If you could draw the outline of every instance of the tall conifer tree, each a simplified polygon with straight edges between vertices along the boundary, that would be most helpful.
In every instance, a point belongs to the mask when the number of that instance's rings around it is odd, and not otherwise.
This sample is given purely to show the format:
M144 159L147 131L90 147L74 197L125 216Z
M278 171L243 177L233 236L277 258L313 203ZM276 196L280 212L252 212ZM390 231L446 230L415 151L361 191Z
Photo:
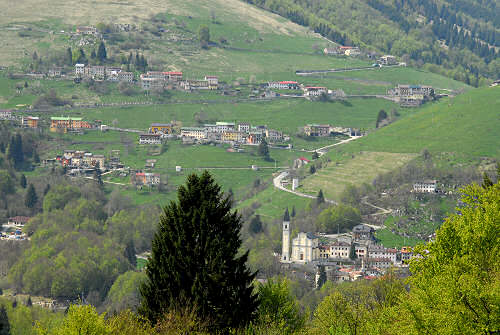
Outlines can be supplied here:
M178 201L171 201L165 208L152 243L152 253L146 271L148 279L141 286L142 303L140 307L140 313L154 323L158 321L164 313L180 308L194 309L198 316L208 322L213 331L227 331L227 328L243 326L253 319L258 303L257 297L253 292L252 282L256 276L247 267L248 252L239 255L241 245L240 232L242 224L240 215L231 211L231 203L207 171L200 176L194 174L189 176L186 185L178 188Z
M1 306L0 307L0 335L10 335L10 325L6 309L3 305Z
M30 184L28 188L28 190L25 196L25 206L30 209L35 207L35 206L38 201L38 197L37 195L34 187L33 184Z

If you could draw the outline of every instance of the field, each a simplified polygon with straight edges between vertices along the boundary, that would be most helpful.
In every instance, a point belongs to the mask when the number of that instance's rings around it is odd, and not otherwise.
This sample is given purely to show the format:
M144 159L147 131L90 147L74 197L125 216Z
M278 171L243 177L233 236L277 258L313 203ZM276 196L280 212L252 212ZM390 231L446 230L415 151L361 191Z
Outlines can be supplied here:
M412 154L404 154L381 152L361 152L353 154L341 154L334 158L328 166L318 170L315 174L303 180L299 191L316 195L321 188L326 198L337 200L344 189L350 184L359 186L364 183L370 183L379 174L393 170L409 162L416 155Z
M499 116L500 106L500 87L476 89L451 99L445 99L440 102L423 108L422 110L361 139L355 143L348 144L345 149L355 151L384 151L398 153L417 153L426 148L431 152L452 152L474 156L500 157L500 120Z
M391 248L400 248L404 246L409 246L413 247L421 243L425 243L425 241L414 238L406 238L402 236L392 233L389 229L385 228L376 231L375 236L380 242L384 247Z

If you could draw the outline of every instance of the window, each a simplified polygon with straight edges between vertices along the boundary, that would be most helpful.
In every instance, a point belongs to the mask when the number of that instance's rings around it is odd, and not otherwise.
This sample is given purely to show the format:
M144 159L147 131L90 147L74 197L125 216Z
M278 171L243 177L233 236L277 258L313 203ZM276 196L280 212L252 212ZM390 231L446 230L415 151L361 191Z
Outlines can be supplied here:
M304 256L301 252L300 256L300 260L304 260Z

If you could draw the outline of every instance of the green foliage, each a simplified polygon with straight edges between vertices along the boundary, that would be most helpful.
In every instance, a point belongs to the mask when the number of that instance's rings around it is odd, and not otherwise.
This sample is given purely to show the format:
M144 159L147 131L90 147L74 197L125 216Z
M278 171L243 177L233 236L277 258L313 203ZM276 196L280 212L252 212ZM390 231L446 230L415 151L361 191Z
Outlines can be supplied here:
M83 306L72 305L69 309L67 315L61 325L50 332L51 335L106 335L111 334L106 324L104 315L99 315L94 307L90 305L81 305ZM40 335L49 333L40 327L39 332Z
M20 178L20 185L22 188L26 188L27 186L27 180L25 175L23 173Z
M270 278L265 284L259 284L258 291L260 304L258 310L258 317L255 324L263 330L272 331L279 331L279 334L293 334L302 329L305 323L305 316L301 313L298 301L292 296L287 279L274 279Z
M377 128L379 128L379 126L383 120L384 121L388 117L387 113L383 110L380 110L377 116L376 127Z
M316 222L317 230L320 231L330 233L335 233L339 230L340 232L344 232L349 231L356 225L361 224L361 215L359 210L351 206L340 203L339 205L330 207L322 211L318 217Z
M0 308L0 335L10 335L10 325L9 320L5 306L1 305Z
M249 231L254 235L262 232L263 230L262 222L260 218L260 215L255 215L251 220L249 226Z
M326 202L325 201L324 195L322 189L320 189L316 198L316 205L320 205Z
M110 313L117 313L121 311L129 309L135 312L140 303L140 297L139 286L145 279L145 274L142 272L128 271L118 277L113 284L107 296L105 304L106 310Z
M49 191L43 200L43 211L47 213L57 209L63 209L66 205L68 203L79 198L81 195L80 190L76 187L68 185L59 185L52 189L48 186Z
M128 259L128 260L133 267L134 268L138 267L137 266L137 260L135 246L132 238L126 245L125 251L124 254L126 259Z
M107 58L107 53L105 45L103 41L101 41L98 48L97 54L97 58L100 62L104 62Z
M201 45L206 47L210 41L210 31L208 27L204 25L199 28L199 33L198 31L199 38Z
M414 331L447 334L465 333L470 334L492 334L500 332L500 247L499 243L500 229L500 182L485 189L477 185L468 186L463 191L463 207L459 208L459 213L450 216L436 233L436 240L416 250L424 256L410 264L412 275L409 279L411 289L408 301L404 306L408 313L408 321Z
M22 138L20 134L15 134L17 135L11 137L9 145L7 151L7 159L11 161L13 164L15 169L19 169L21 168L24 161L23 144Z
M15 191L15 187L14 182L8 171L4 170L0 170L0 193L2 196L13 193Z
M255 276L246 268L248 253L239 254L241 243L239 236L241 223L238 213L232 213L230 202L207 171L200 176L190 175L185 186L178 187L178 201L172 201L165 208L152 244L152 255L146 269L148 279L141 287L142 303L140 309L141 314L153 322L158 321L165 312L191 306L202 319L207 320L214 329L225 329L229 327L244 325L252 319L257 305L256 297L252 292L251 282Z
M353 242L350 247L349 257L351 260L355 260L357 257L355 250L355 246Z
M268 157L269 159L269 149L268 144L265 139L262 139L262 140L258 147L257 152L258 155L263 157L267 159Z
M38 197L36 193L36 191L33 185L34 184L30 184L26 193L24 201L26 207L31 209L35 207L38 201Z

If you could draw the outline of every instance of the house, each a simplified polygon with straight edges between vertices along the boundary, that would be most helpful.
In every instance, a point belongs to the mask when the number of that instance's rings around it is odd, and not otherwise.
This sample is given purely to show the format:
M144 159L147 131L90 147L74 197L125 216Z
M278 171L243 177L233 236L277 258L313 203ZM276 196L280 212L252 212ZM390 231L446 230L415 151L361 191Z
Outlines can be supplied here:
M91 66L90 69L90 76L93 78L104 79L106 76L106 67L104 66Z
M206 128L196 127L182 127L181 130L181 137L185 137L199 140L204 139L207 137L207 133L205 129Z
M215 90L218 88L218 77L216 76L205 76L204 80L208 82L208 86L210 88L208 89Z
M12 115L12 110L0 110L0 119L3 120L7 120L11 119L13 114Z
M148 76L144 74L141 74L140 77L141 89L146 90L163 89L165 85L165 80L157 78L153 78Z
M114 76L116 77L122 70L120 67L105 67L104 72L105 70L105 74L107 77Z
M69 130L73 130L90 129L91 127L90 123L81 119L83 118L65 117L51 117L51 122L50 131L53 132L60 130L66 131Z
M172 71L170 72L164 72L165 76L166 76L167 80L177 82L177 81L181 81L183 77L183 73L181 72Z
M92 26L80 26L78 27L77 27L76 31L78 34L89 35L96 35L98 32L97 28Z
M374 229L366 225L360 224L361 225L356 225L352 230L352 236L354 241L358 241L362 240L366 241L368 240L372 240L373 238Z
M263 136L264 135L262 131L251 131L248 133L247 142L247 143L252 144L259 144L262 142Z
M348 46L341 46L339 49L341 54L343 54L347 56L356 56L360 54L360 50L358 47Z
M224 142L239 142L242 140L243 136L244 135L240 132L233 130L231 131L226 131L221 134L221 140Z
M139 135L139 144L161 144L162 142L161 135L159 134L152 134L144 133Z
M406 263L413 258L413 253L411 247L402 247L401 250L401 261L404 263Z
M397 85L396 87L388 91L388 95L392 96L401 97L415 97L423 99L425 97L434 96L435 92L432 86L418 85Z
M304 89L304 96L309 97L314 97L322 95L327 93L327 88L325 87L320 87L306 86Z
M124 72L122 71L117 74L117 81L121 82L125 82L132 83L134 79L134 76L132 72Z
M196 90L209 89L209 81L207 80L187 80L180 83L181 87L182 87L186 90Z
M365 266L372 268L383 269L387 269L393 266L394 264L391 259L385 258L367 258L365 262Z
M271 129L266 129L266 138L271 142L279 142L283 141L283 133L279 131Z
M383 55L385 56L381 56L379 60L379 64L384 65L397 65L398 63L395 56L389 55Z
M172 124L156 123L152 123L150 128L150 132L152 133L171 134L173 133L173 126Z
M319 258L319 241L318 237L311 233L299 232L297 237L292 240L292 248L291 261L295 263L300 263L305 264L313 261Z
M394 264L396 263L397 254L397 250L396 249L386 248L382 246L374 245L372 245L368 247L368 258L371 259L387 259Z
M137 172L139 173L135 173L135 184L142 185L152 186L159 185L161 180L160 178L160 174L156 173L151 173Z
M62 73L62 68L60 67L54 67L48 70L48 76L51 77L60 77Z
M349 257L351 245L347 243L337 241L329 246L329 258L346 259L350 258Z
M309 124L304 127L304 132L307 136L320 137L326 137L330 136L330 125Z
M269 82L268 85L269 88L280 89L284 89L282 90L289 89L299 89L299 85L297 82L293 81L281 81L277 82Z
M335 47L330 47L329 49L328 47L323 49L323 53L326 55L338 55L339 53L339 49Z
M85 76L85 64L78 63L76 64L75 65L75 74L78 78L79 77Z
M242 122L238 124L238 131L245 133L247 133L249 132L251 127L250 123L246 122Z
M235 123L231 122L216 122L215 132L222 133L228 131L234 131L235 129Z
M38 128L39 117L35 117L29 116L25 117L23 116L21 120L21 125L26 128Z
M23 226L28 223L28 222L31 218L30 217L22 216L16 216L8 219L8 225L13 225L22 227Z
M155 71L148 71L147 73L142 75L143 77L153 79L162 80L164 81L168 79L168 78L165 72Z
M413 187L413 191L419 193L436 193L437 191L437 180L427 180L423 181L414 183Z

